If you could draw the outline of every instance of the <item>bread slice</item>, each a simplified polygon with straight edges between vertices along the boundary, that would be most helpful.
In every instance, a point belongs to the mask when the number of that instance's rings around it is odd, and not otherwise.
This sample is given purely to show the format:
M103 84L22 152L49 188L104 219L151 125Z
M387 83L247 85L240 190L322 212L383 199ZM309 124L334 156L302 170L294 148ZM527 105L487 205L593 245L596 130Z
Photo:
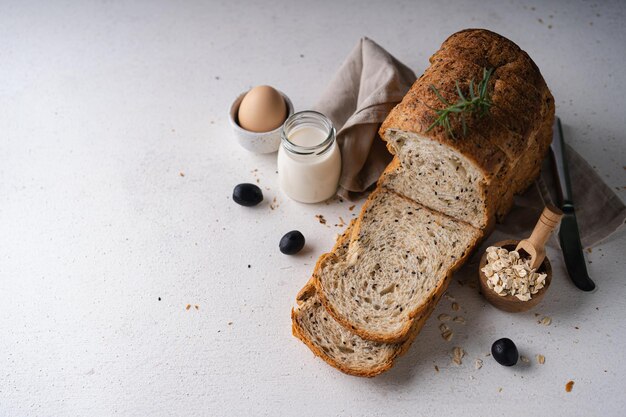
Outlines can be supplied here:
M333 252L323 255L319 260L313 275L319 298L328 313L340 323L364 339L380 342L394 343L407 339L415 320L422 318L432 304L434 296L450 276L463 262L481 237L481 231L469 225L434 211L386 189L378 188L368 198L352 231L352 236L345 252Z
M314 353L331 365L345 373L357 376L373 377L390 368L402 349L402 343L379 343L363 339L338 323L328 313L322 305L316 293L312 278L300 292L296 298L298 306L291 313L293 334L307 345ZM338 239L332 251L336 256L343 256L347 250L353 226L354 220Z
M334 320L322 305L312 279L311 279L300 292L297 297L297 307L292 310L292 333L310 348L312 352L334 367L347 374L365 377L373 377L391 368L396 358L406 352L434 309L439 299L447 286L447 282L435 293L435 298L421 318L415 321L408 337L404 342L394 343L386 343L374 342L360 337ZM337 242L332 251L338 256L343 256L348 249L349 241L352 231L354 220Z
M332 366L348 374L369 377L377 375L390 368L399 351L400 343L390 344L374 342L361 338L336 322L326 311L313 290L313 295L300 301L298 307L292 310L292 329L293 335L305 343L315 354L323 359Z

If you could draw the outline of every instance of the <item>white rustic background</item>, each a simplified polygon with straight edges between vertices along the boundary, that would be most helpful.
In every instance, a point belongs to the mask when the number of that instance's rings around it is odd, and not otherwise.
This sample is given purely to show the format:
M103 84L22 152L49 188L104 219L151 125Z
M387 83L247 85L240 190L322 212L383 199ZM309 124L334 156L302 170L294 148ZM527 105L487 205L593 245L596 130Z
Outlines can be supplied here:
M454 326L455 338L449 343L440 338L435 319L430 321L408 354L388 373L372 381L346 376L327 366L291 335L289 312L318 255L331 247L340 216L347 221L356 213L347 201L307 206L290 201L278 190L274 156L258 157L238 148L228 124L226 111L234 97L251 86L268 83L288 93L298 111L310 107L341 62L362 35L371 37L420 74L430 55L451 32L468 27L488 27L517 41L536 60L553 92L571 144L594 165L605 181L626 197L624 98L626 94L626 8L621 1L299 1L6 1L0 1L0 416L308 416L525 415L624 416L626 320L625 235L622 231L588 254L590 273L599 286L594 294L578 292L567 279L557 259L554 285L538 312L553 319L550 326L537 325L534 314L506 315L486 305L474 289L454 283L450 289L468 324ZM511 336L532 363L509 369L484 356L495 338ZM258 180L265 193L265 203L253 210L237 206L229 198L235 183ZM292 258L280 254L277 246L282 233L299 228L307 238L306 252ZM452 346L462 346L467 353L462 366L451 365ZM435 313L450 312L450 302L444 299ZM314 215L323 213L329 224L319 225ZM536 353L547 357L544 366L534 362ZM568 380L576 381L571 394L563 389ZM485 360L481 370L473 369L476 357Z

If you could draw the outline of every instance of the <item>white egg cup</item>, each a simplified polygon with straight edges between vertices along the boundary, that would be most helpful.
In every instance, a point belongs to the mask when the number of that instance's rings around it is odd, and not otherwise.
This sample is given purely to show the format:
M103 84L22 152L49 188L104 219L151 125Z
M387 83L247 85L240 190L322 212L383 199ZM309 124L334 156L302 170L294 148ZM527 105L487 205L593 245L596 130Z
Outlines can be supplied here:
M238 142L243 148L251 152L259 154L266 154L278 151L281 143L281 131L283 124L271 131L265 132L252 132L241 127L238 122L238 114L240 105L248 90L239 95L230 107L229 117L230 123L233 129ZM291 101L284 93L278 91L285 101L287 107L288 113L285 118L286 120L295 112Z

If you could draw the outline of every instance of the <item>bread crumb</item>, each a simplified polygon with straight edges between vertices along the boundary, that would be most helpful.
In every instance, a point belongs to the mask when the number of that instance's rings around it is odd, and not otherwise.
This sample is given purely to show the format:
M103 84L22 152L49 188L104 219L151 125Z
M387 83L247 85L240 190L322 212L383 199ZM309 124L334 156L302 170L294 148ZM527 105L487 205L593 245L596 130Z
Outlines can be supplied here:
M526 356L520 355L520 360L525 363L529 363L530 361Z
M480 359L476 359L475 362L475 368L476 370L481 369L483 365L483 361Z
M551 318L547 316L544 316L539 322L538 320L538 324L541 324L545 326L549 326L551 323Z
M271 210L273 210L279 207L279 204L277 203L277 199L275 196L269 206Z
M353 205L349 207L349 211L352 211L355 207L355 205Z
M544 364L545 362L545 356L540 354L537 354L536 357L538 363L540 364Z
M453 302L455 301L455 299L452 295L447 292L444 295L445 298L450 301Z
M199 310L199 305L194 305L194 308L197 310Z
M567 382L565 386L565 391L569 393L570 392L571 392L574 385L574 381L571 380Z
M457 316L455 317L454 317L453 321L457 323L464 324L466 323L465 319L463 317Z
M439 372L439 369L437 365L434 365L434 368L437 373Z
M503 388L501 386L498 390L498 392L502 392Z
M187 304L185 309L188 310L192 307L191 306L190 304Z
M314 216L316 217L314 218L317 218L320 224L326 224L326 220L323 215L319 214Z
M441 334L442 338L444 338L444 340L449 341L447 342L452 341L451 340L453 336L453 332L449 330L447 330Z
M232 320L231 322L228 322L228 324L229 326L233 324Z
M448 326L444 323L443 323L439 325L439 328L441 332L444 332L450 330Z
M180 171L182 172L179 172L180 177L184 177L185 176L184 172Z
M441 321L447 321L451 320L451 316L447 314L443 313L438 316L438 320Z
M453 350L453 362L458 365L462 365L462 359L465 355L465 351L460 347L454 347Z
M460 305L459 307L458 303L454 302L451 306L452 310L457 311L461 310L460 309Z

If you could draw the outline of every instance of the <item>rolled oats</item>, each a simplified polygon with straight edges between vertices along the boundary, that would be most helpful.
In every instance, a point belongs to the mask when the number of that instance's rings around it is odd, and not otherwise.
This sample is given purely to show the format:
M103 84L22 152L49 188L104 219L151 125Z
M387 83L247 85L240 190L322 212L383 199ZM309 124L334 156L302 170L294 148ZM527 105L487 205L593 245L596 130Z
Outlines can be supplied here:
M549 326L551 323L551 318L547 316L544 316L539 323L545 326Z
M453 332L450 330L445 330L441 335L444 340L449 341L451 340L453 336Z
M488 287L501 296L512 295L523 301L527 301L542 288L545 286L546 273L537 273L536 270L530 268L530 259L522 259L517 251L509 251L503 248L492 246L486 249L487 255L487 263L481 270L487 278L487 283Z
M453 362L458 365L462 365L462 359L465 355L465 351L460 347L454 347L453 350Z

